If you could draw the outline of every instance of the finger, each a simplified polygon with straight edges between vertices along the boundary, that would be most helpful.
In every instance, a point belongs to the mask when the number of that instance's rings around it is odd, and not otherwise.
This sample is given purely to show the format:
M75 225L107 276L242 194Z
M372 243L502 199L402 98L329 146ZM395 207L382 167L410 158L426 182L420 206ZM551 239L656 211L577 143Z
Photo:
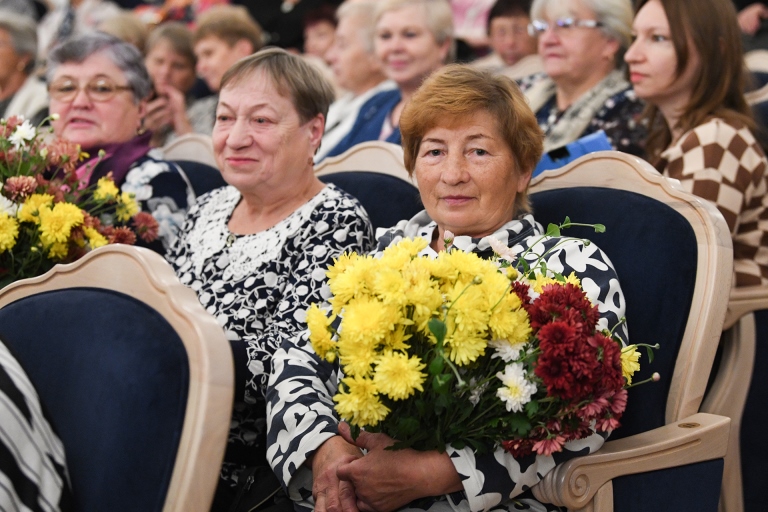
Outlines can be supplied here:
M353 485L347 481L341 481L339 484L339 499L342 512L359 512L357 505L357 499Z
M315 503L314 512L326 512L326 503L325 505L326 500L325 491L318 491L316 494L314 499Z

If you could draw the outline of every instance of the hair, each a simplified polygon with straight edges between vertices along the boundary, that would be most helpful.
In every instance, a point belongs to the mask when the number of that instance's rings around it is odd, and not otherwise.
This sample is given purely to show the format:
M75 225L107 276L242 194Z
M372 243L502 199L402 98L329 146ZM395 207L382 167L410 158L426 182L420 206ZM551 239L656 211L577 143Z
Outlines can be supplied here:
M336 12L336 19L340 21L345 18L349 18L354 17L359 19L361 23L358 29L361 40L364 44L366 52L372 54L374 50L375 16L376 6L376 2L367 0L353 1L347 0L339 6Z
M337 23L335 13L336 9L334 6L327 4L321 4L321 5L308 11L302 18L302 25L304 29L312 25L322 22L326 22L335 27Z
M488 112L496 121L498 129L515 158L515 172L521 174L531 173L543 154L543 134L532 111L518 86L509 77L475 69L466 65L450 64L433 73L417 91L405 107L400 118L400 126L405 166L409 174L413 173L421 142L425 134L434 127L456 124L479 112ZM516 212L531 212L526 191L517 195L515 205Z
M334 99L334 92L332 86L320 73L317 69L302 58L277 47L268 47L240 60L227 70L222 79L221 90L230 85L235 85L246 80L258 71L265 73L273 82L280 95L290 98L303 124L321 114L327 119L328 108Z
M106 19L98 24L98 30L115 36L124 41L132 44L137 47L142 54L145 54L147 37L149 32L149 28L137 15L130 11L121 10L120 12Z
M532 0L497 0L491 8L488 14L487 24L486 25L487 33L490 33L491 23L495 18L524 16L529 17L530 15Z
M17 55L29 57L29 61L24 68L24 73L28 75L34 71L36 65L37 45L37 38L36 23L33 19L8 10L2 9L0 12L0 30L4 30L9 34L14 51Z
M131 88L136 103L148 97L151 91L151 81L144 63L144 58L136 47L109 34L98 32L93 32L66 40L52 49L48 55L46 77L48 83L52 82L59 65L72 62L81 63L91 56L97 53L103 53L123 72L128 83Z
M422 6L426 12L426 24L428 29L436 41L438 45L442 45L447 41L451 41L451 48L448 54L448 61L452 61L455 57L456 51L454 37L453 15L450 3L446 0L380 0L376 5L374 20L378 22L384 13L393 11L410 6Z
M631 0L580 0L583 5L594 13L596 20L602 24L600 30L608 37L619 43L619 49L616 54L615 59L616 68L624 66L623 58L632 41L632 29L633 13ZM566 4L574 0L532 0L531 19L541 19L550 6Z
M676 77L680 77L686 69L692 52L698 53L701 65L694 75L691 96L675 127L670 127L659 119L659 109L649 104L645 113L651 128L646 147L647 153L652 160L658 159L660 153L672 143L672 129L678 128L685 132L704 122L706 118L714 116L742 123L752 130L756 130L756 123L744 95L746 72L743 57L742 41L735 8L731 0L699 0L693 3L670 0L660 0L669 22L672 41L677 59ZM638 0L636 10L640 9L649 0Z
M146 54L148 54L153 50L155 46L161 42L165 42L169 43L174 52L188 61L194 69L196 62L196 57L193 48L193 39L191 30L182 22L166 22L154 29L149 35L146 45Z
M263 46L264 36L261 27L251 16L245 7L233 5L215 5L199 15L193 37L194 45L208 37L215 37L224 41L231 47L241 40L246 40L250 42L255 53Z

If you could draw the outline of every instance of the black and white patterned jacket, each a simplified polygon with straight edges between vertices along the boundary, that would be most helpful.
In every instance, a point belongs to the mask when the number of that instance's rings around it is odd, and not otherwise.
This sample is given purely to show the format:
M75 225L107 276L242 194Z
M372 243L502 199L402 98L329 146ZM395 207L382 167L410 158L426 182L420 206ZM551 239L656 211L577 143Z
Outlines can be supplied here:
M268 390L268 444L267 457L277 476L299 508L313 509L311 471L303 464L326 440L336 434L338 419L333 410L333 400L339 376L339 367L319 360L314 354L305 331L300 337L284 338L283 345L273 356L273 369ZM463 482L464 492L435 498L424 505L423 499L415 509L438 511L460 510L473 512L520 507L546 510L545 506L521 494L534 485L559 463L576 456L594 452L604 444L604 437L597 433L587 438L567 443L564 451L553 456L532 456L517 460L501 448L490 454L476 456L471 448L458 449L448 446L447 451ZM542 238L543 229L530 214L506 224L491 236L503 242L519 254L533 245L530 260L557 245L546 258L547 268L566 275L575 272L590 300L598 306L601 316L598 327L613 329L625 315L625 302L615 271L606 255L593 243L587 245L580 240L568 238ZM403 238L423 237L430 242L437 226L424 211L413 218L377 235L377 253ZM456 236L453 243L458 249L490 255L489 237L476 239L466 236ZM627 342L627 331L624 323L616 331ZM428 246L421 254L437 256Z

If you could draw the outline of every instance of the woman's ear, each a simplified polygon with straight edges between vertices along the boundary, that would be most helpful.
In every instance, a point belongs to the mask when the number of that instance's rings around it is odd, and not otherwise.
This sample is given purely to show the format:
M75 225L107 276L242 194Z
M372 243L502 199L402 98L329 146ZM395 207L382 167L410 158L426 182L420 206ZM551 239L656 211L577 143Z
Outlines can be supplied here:
M324 133L325 119L322 114L319 114L305 124L309 134L309 138L310 144L313 149L313 155L319 146Z
M533 169L532 169L518 176L517 189L517 194L525 192L528 188L530 184L531 178L532 180Z

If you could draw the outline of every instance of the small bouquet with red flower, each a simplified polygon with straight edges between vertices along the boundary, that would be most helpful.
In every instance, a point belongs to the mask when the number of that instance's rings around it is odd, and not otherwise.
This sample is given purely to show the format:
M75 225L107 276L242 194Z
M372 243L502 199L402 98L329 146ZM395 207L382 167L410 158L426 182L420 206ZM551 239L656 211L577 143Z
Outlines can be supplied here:
M78 145L61 139L48 142L39 128L18 116L0 120L0 287L19 279L41 275L56 264L74 261L90 250L111 243L134 244L137 236L148 242L157 238L158 224L150 214L139 211L138 203L131 194L121 192L110 177L103 178L93 187L82 187L74 172L84 156Z
M371 432L383 432L397 441L394 447L444 451L446 443L458 448L469 446L481 454L501 446L516 456L558 453L566 442L617 428L627 401L627 388L639 367L637 345L626 346L615 333L598 329L599 311L588 298L575 275L563 276L546 268L544 253L531 265L523 255L512 255L503 243L493 247L497 257L487 260L450 248L433 259L418 255L426 246L425 239L405 240L387 248L379 259L355 254L342 255L328 271L331 310L327 312L313 304L306 316L314 351L328 362L339 361L343 376L334 399L336 413L351 425L355 437L362 427ZM563 225L550 225L546 236L559 236L561 228L572 225L567 218Z

